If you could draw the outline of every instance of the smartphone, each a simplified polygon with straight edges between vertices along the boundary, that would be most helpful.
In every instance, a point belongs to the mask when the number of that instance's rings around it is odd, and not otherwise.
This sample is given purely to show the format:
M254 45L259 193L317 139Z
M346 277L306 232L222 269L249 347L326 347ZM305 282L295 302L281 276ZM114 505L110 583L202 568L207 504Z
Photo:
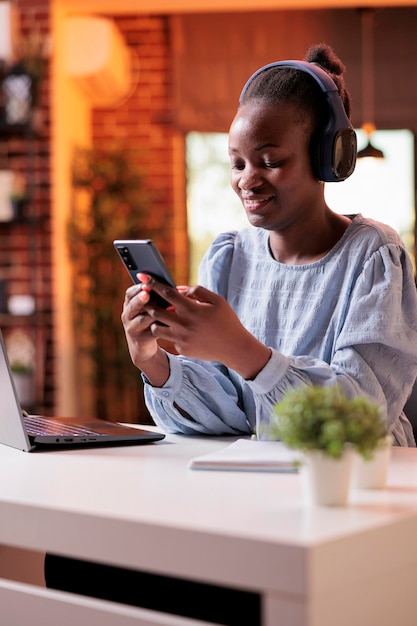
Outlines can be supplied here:
M175 283L155 243L150 239L142 240L114 240L113 244L134 283L139 282L136 275L139 271L150 275L159 281L175 287ZM153 291L150 291L151 299L155 304L165 308L171 305L167 301Z

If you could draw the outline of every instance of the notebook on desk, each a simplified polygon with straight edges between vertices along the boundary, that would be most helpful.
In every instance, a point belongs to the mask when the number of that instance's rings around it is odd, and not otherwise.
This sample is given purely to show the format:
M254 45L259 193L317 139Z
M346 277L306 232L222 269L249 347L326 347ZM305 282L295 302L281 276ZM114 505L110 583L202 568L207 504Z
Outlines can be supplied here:
M164 438L164 434L141 428L140 429L98 419L85 419L52 418L35 415L27 415L21 406L17 395L3 336L0 329L0 443L29 452L38 449L52 449L84 446L89 447L108 445L122 445L143 444L158 441Z

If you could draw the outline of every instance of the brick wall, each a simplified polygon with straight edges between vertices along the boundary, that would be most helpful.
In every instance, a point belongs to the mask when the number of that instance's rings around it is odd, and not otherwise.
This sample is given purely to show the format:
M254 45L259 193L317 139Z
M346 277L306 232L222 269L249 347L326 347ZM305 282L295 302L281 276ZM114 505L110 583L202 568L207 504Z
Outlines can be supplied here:
M169 19L163 16L124 16L113 17L132 53L132 89L127 96L113 107L93 111L93 141L96 147L120 146L137 154L137 164L149 202L143 232L137 233L138 237L154 236L170 268L181 267L176 277L181 282L186 281L188 252L184 246L179 255L182 261L178 264L178 249L174 249L175 229L183 230L183 239L186 243L186 222L185 199L182 216L174 215L176 197L178 205L178 188L185 183L178 181L178 162L174 168L174 158L184 160L183 146L172 124L172 78ZM26 173L29 165L32 199L29 216L37 220L28 228L28 224L1 224L0 229L0 278L6 273L9 291L18 293L35 292L38 311L42 314L40 324L40 369L42 378L37 409L49 414L54 414L55 358L53 339L53 300L51 270L51 214L50 173L53 156L50 152L50 85L48 71L42 83L40 98L41 128L28 143L28 136L6 136L5 143L10 168ZM46 37L49 32L49 0L19 0L22 32L26 34L35 26ZM27 271L32 264L34 271Z
M54 402L54 367L52 315L51 248L50 162L49 133L49 88L48 63L46 62L44 79L41 86L39 98L39 108L33 113L34 131L30 123L22 128L2 128L0 135L3 162L0 166L22 175L29 192L29 203L25 206L22 220L0 224L0 277L6 280L8 296L20 294L29 294L34 296L36 304L36 318L11 318L6 315L1 316L1 325L6 339L15 327L19 327L33 336L36 345L37 361L37 408L44 410L52 409ZM21 33L26 40L36 29L44 41L49 31L49 0L19 0ZM5 73L9 68L2 68Z

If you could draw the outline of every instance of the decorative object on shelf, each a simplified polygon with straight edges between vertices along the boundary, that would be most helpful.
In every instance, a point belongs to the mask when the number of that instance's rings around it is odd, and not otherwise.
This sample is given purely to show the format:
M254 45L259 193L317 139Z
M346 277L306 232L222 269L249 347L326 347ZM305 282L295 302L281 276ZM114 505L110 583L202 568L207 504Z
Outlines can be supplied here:
M31 121L33 113L39 105L40 91L41 84L45 74L49 52L49 39L41 34L40 30L35 27L30 30L26 36L20 35L16 60L6 67L2 80L2 88L4 115L4 121L10 125L24 125Z
M14 57L17 46L19 26L19 9L15 1L16 0L0 0L0 60L8 62Z
M20 316L25 316L32 315L35 311L35 300L33 296L29 294L16 294L10 296L7 301L8 311L11 315Z
M6 74L2 82L5 122L10 125L17 124L25 124L29 122L32 105L32 79L25 70L23 64L19 63L12 66Z
M32 82L32 108L36 108L39 104L40 90L41 84L46 72L47 62L50 52L50 37L42 34L39 28L33 27L29 32L26 37L21 37L19 49L19 59L17 64L22 66L24 70L30 78Z
M21 173L6 168L0 170L0 222L8 222L23 217L25 208L29 200L29 196L25 178Z
M35 350L33 341L28 331L16 328L10 331L6 337L6 347L18 398L23 407L32 407L35 403Z
M0 169L0 222L8 222L13 220L14 216L11 199L15 186L15 172L9 169Z
M338 505L343 506L348 503L351 484L355 451L366 461L370 462L381 442L386 440L387 434L385 422L379 406L364 397L347 398L339 386L323 387L303 385L297 388L289 390L275 406L267 433L268 439L279 439L289 447L301 451L303 460L301 466L307 500L312 504Z
M27 186L26 181L23 175L19 173L15 173L14 178L14 182L12 190L10 196L10 200L12 207L13 219L18 220L22 219L25 215L25 209L29 202L29 194L27 190Z
M10 198L10 200L12 207L12 214L14 220L19 220L25 217L25 209L29 202L29 198L27 194L22 194L18 192L13 192Z

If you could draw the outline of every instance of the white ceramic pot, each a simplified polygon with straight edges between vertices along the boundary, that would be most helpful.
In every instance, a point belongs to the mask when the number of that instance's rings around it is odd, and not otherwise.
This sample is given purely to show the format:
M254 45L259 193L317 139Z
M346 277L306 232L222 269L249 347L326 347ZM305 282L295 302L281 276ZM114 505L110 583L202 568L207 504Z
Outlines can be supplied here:
M303 453L303 463L301 468L301 472L306 502L310 505L320 505L347 506L349 499L353 467L355 455L353 447L347 447L340 459L335 459L324 454L319 450L314 450Z
M381 443L375 451L371 459L365 460L360 454L356 455L353 476L353 483L356 488L363 489L382 489L386 487L392 444L393 441L391 436L387 436Z

